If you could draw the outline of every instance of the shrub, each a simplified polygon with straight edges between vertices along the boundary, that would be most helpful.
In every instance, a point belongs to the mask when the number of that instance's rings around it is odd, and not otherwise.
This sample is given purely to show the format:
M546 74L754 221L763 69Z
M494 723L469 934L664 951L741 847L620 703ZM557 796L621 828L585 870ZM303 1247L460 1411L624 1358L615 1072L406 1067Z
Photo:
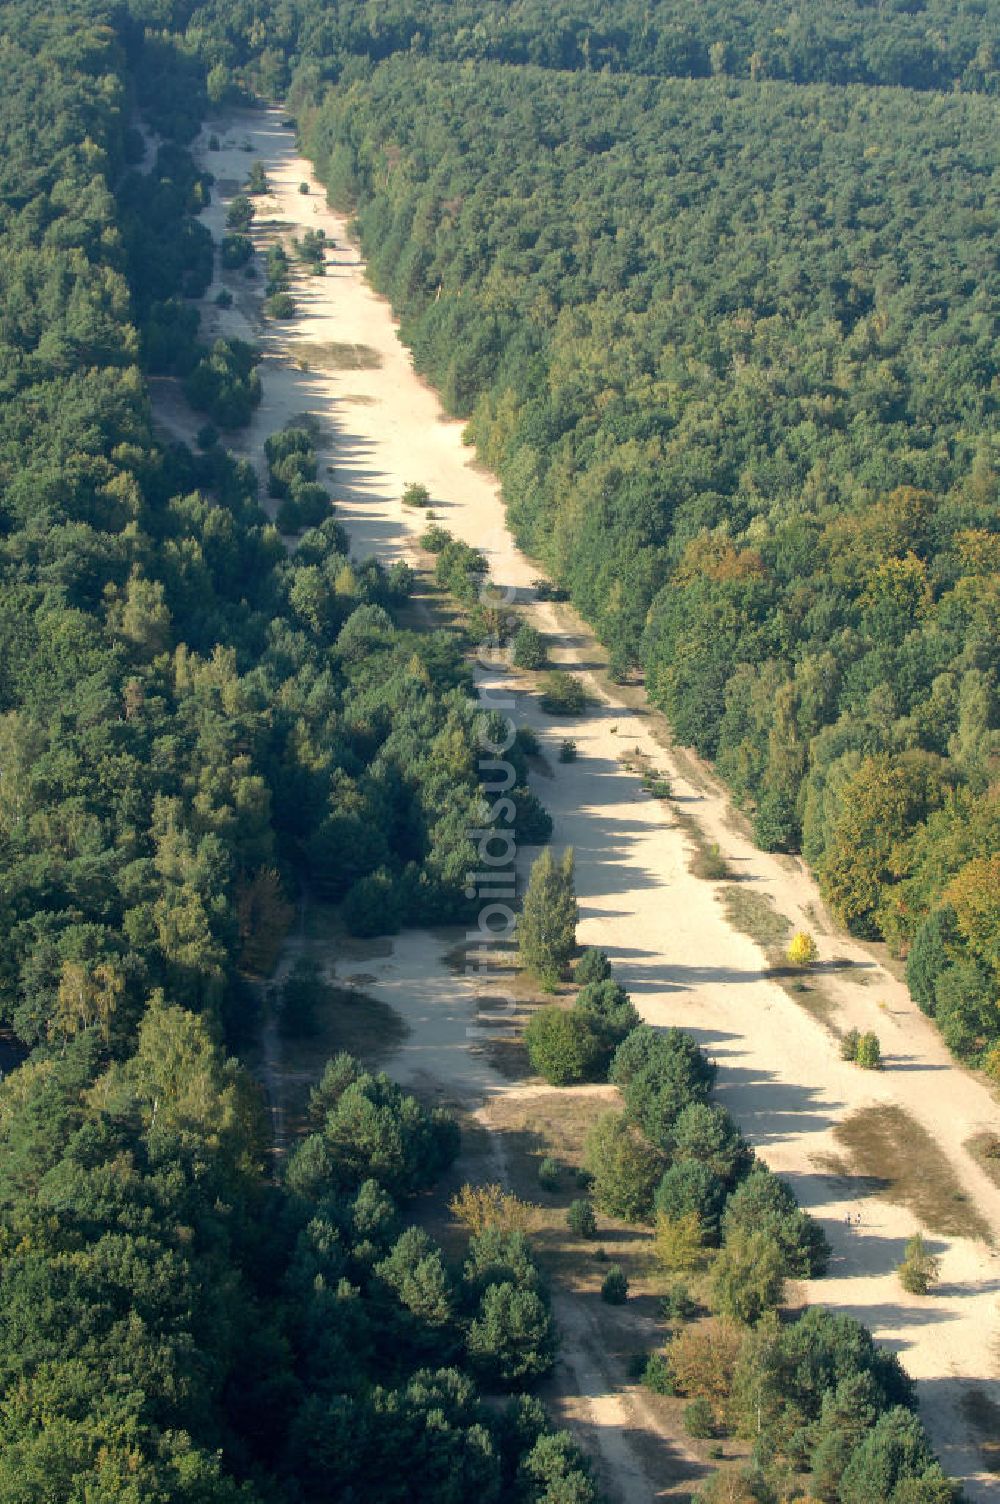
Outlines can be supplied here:
M253 241L248 235L239 233L223 236L220 247L220 257L223 268L232 270L245 266L250 260L253 254Z
M515 633L512 644L512 662L517 667L530 670L539 670L545 665L547 657L544 639L541 633L529 623L523 623Z
M431 499L430 493L427 487L421 483L411 482L405 486L402 496L403 505L409 507L425 508L430 505Z
M577 745L575 741L571 739L566 739L561 742L558 755L558 759L560 763L569 763L576 760L578 753Z
M708 881L724 880L730 876L729 866L717 843L711 843L696 854L691 864L691 870L695 876Z
M250 198L242 194L236 196L229 206L226 217L227 228L244 233L249 229L255 214L255 210Z
M628 1296L628 1279L620 1265L614 1264L609 1267L601 1286L601 1296L604 1301L610 1304L624 1304Z
M296 304L291 294L285 291L279 291L267 298L264 305L265 311L272 318L284 320L293 317L296 311Z
M593 1198L596 1205L607 1214L632 1222L648 1219L651 1213L654 1191L663 1170L662 1156L633 1129L622 1114L610 1112L599 1118L587 1137L585 1162L594 1177Z
M814 963L818 955L818 949L815 939L808 933L804 931L799 931L793 937L786 951L786 958L790 965L800 968L804 968Z
M218 442L219 436L217 428L211 424L204 424L198 430L196 436L196 441L199 448L205 450L212 448Z
M567 1211L567 1226L577 1237L590 1238L595 1237L597 1228L596 1218L592 1204L588 1198L577 1198L572 1201Z
M840 1043L840 1054L843 1061L856 1062L861 1036L860 1031L852 1026L842 1037Z
M427 551L436 554L440 554L451 539L451 535L447 530L436 524L432 524L421 536L420 542Z
M683 1412L683 1424L688 1435L696 1439L707 1439L714 1434L715 1425L712 1405L704 1398L698 1398L685 1405Z
M881 1070L883 1066L879 1039L874 1032L867 1032L860 1037L855 1058L858 1065L863 1069L876 1070Z
M590 947L583 952L574 968L574 981L581 987L611 979L611 965L606 953L598 948Z
M675 1393L674 1381L668 1363L662 1353L655 1351L649 1354L641 1374L641 1381L644 1387L659 1395L671 1395Z
M602 1056L601 1041L585 1015L577 1010L568 1010L552 1005L535 1011L525 1031L524 1039L533 1069L552 1085L563 1086L592 1079L597 1072Z
M906 1244L904 1259L896 1269L904 1290L911 1294L926 1295L939 1277L940 1267L940 1260L928 1252L922 1234L916 1233Z
M215 305L222 309L228 309L232 304L233 300L232 295L227 288L220 288L215 297Z
M554 1191L558 1189L560 1178L558 1163L550 1156L545 1156L539 1164L538 1173L538 1180L541 1187L548 1191Z
M550 672L545 676L541 705L545 712L552 715L581 715L587 708L587 698L582 682L574 676L563 672Z
M669 1322L687 1322L697 1313L698 1305L690 1293L689 1288L685 1282L679 1281L673 1285L660 1302L661 1315Z

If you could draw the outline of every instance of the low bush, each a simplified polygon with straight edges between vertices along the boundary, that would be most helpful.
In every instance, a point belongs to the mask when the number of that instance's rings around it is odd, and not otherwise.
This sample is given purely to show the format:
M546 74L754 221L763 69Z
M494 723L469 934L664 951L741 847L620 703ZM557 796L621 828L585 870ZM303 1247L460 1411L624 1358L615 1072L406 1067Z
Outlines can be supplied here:
M540 1163L537 1176L539 1184L544 1190L552 1192L558 1189L560 1180L558 1164L552 1156L545 1156Z
M624 1304L628 1297L628 1279L620 1265L615 1264L609 1267L601 1286L601 1296L604 1301L610 1304Z
M595 1237L597 1228L596 1219L593 1207L589 1199L585 1198L578 1198L572 1201L567 1211L567 1226L577 1237L590 1238Z
M697 1398L685 1405L683 1412L683 1424L688 1435L696 1439L707 1439L713 1436L715 1427L713 1408L707 1399Z

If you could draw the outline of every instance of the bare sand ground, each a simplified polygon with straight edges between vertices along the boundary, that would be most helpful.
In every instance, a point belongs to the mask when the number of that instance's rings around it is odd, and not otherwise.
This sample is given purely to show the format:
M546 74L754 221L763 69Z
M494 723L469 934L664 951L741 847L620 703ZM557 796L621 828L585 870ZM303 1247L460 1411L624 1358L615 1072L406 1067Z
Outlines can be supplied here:
M808 1289L810 1298L862 1318L918 1379L922 1411L943 1461L975 1500L1000 1499L1000 1482L985 1471L960 1403L970 1384L1000 1402L995 1350L1000 1262L986 1241L930 1235L943 1260L941 1285L929 1300L904 1295L892 1270L917 1222L912 1213L823 1172L825 1157L841 1153L832 1130L856 1110L875 1103L897 1103L932 1135L995 1236L1000 1235L1000 1193L964 1147L972 1133L997 1126L996 1104L982 1082L956 1067L902 985L866 949L836 931L803 864L760 852L741 833L723 791L687 757L662 750L649 717L606 696L593 676L593 640L565 609L534 601L531 610L552 641L553 657L583 672L598 705L581 721L552 722L513 679L484 668L482 688L512 689L514 719L537 728L554 774L540 791L556 822L556 841L576 848L582 943L604 946L647 1021L687 1026L719 1062L719 1093L770 1164L790 1179L800 1199L824 1223L835 1252L830 1276ZM221 236L226 200L240 188L254 155L263 159L273 192L258 203L257 243L322 227L335 244L323 278L295 277L299 315L285 326L260 319L261 285L226 272L235 302L225 311L206 301L206 330L254 339L265 350L263 406L232 446L262 467L262 441L296 414L311 412L324 423L321 464L333 466L332 491L357 556L376 553L385 560L411 555L425 518L402 507L399 496L409 480L425 483L441 523L488 554L494 578L530 599L534 568L509 538L496 481L475 464L457 423L445 419L435 394L415 375L386 303L370 289L343 217L327 208L316 180L274 111L225 120L222 151L207 150L207 132L195 148L218 182L204 221ZM476 988L447 969L444 940L409 932L395 942L390 957L372 962L368 989L396 1007L413 1031L392 1066L404 1078L432 1080L470 1101L510 1090L474 1045ZM793 1000L769 973L762 949L726 921L714 885L690 875L688 839L675 813L686 811L725 854L745 887L770 898L795 927L817 932L831 1025L878 1032L888 1068L877 1076L841 1062L831 1030ZM649 797L619 758L637 748L671 776L673 799L666 805ZM591 1420L609 1436L621 1426L617 1395L599 1392L583 1354L579 1379ZM156 392L160 420L188 437L197 424L166 382ZM623 1500L654 1498L638 1460L634 1477L617 1458ZM565 735L578 741L579 760L557 765L556 748ZM864 1225L848 1230L846 1216L860 1210ZM360 347L346 368L344 346Z

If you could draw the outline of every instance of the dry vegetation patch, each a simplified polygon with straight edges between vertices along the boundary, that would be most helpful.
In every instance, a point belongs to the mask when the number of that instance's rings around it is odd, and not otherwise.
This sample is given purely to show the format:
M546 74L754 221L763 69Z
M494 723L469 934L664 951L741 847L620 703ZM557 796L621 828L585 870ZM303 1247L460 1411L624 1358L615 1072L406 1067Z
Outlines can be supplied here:
M834 1128L835 1136L848 1152L848 1162L826 1161L833 1173L860 1177L867 1190L911 1211L928 1230L944 1235L990 1239L990 1229L962 1188L950 1161L924 1128L897 1104L886 1104L859 1109Z
M763 948L773 963L780 957L780 948L787 939L792 929L790 921L777 910L769 897L751 888L736 884L729 884L720 890L721 902L727 918L734 928L747 935Z
M989 1131L984 1131L973 1135L964 1145L977 1161L994 1184L1000 1186L1000 1135Z
M313 341L296 341L290 351L291 357L301 366L303 362L310 368L333 370L368 370L381 368L384 359L377 350L365 344L336 341L317 342Z

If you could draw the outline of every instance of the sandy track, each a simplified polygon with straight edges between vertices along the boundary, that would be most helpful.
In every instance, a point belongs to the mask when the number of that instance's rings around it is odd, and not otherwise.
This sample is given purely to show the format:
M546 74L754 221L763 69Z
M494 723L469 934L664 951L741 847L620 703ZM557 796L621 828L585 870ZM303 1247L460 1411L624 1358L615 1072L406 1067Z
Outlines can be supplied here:
M932 1237L944 1260L941 1289L928 1301L904 1295L892 1271L915 1224L912 1214L879 1199L864 1201L864 1228L848 1232L844 1217L858 1205L816 1170L819 1158L837 1150L832 1128L855 1109L876 1102L896 1102L926 1127L949 1158L984 1217L1000 1236L1000 1194L963 1147L971 1133L997 1123L996 1105L983 1085L951 1062L936 1032L912 1005L905 988L824 918L816 887L801 864L761 853L735 831L725 796L709 779L695 781L654 742L649 719L608 699L591 683L599 708L580 722L559 724L540 714L535 697L515 694L514 718L537 727L555 774L540 791L556 822L557 842L576 846L582 942L604 946L647 1020L689 1027L720 1064L720 1093L771 1165L789 1177L802 1201L824 1222L836 1254L829 1278L812 1286L811 1298L855 1314L899 1354L919 1383L924 1415L947 1469L964 1479L971 1499L1000 1499L1000 1482L984 1473L958 1404L970 1381L1000 1400L994 1352L1000 1263L985 1243ZM263 345L264 402L251 427L232 444L262 468L262 441L295 414L312 411L327 425L321 463L334 465L333 492L356 554L394 558L410 554L424 520L399 504L403 485L413 479L427 484L442 525L488 552L494 579L528 593L535 570L508 535L496 481L478 466L432 391L416 377L385 302L371 291L343 218L325 207L313 175L274 111L228 120L221 152L195 148L219 184L204 218L217 237L224 231L224 199L239 189L253 157L239 148L246 138L266 165L273 196L258 203L258 240L322 227L336 243L324 278L297 277L294 290L301 313L289 326L260 323L260 285L225 274L237 298L227 311L206 303L206 333L235 333ZM831 1034L769 977L761 950L726 922L712 885L690 876L686 836L669 809L644 794L638 778L620 769L619 756L637 747L670 772L676 800L723 849L744 883L771 897L796 928L818 929L822 961L853 960L869 979L864 988L833 971L824 982L838 1026L877 1030L889 1067L876 1077L840 1062ZM468 1098L506 1089L464 1037L477 1005L472 984L448 975L442 944L429 935L401 936L370 988L399 1010L414 1031L397 1061L400 1075L431 1074ZM562 629L570 614L535 602L537 621L553 638L556 657L586 670L589 638L584 627ZM314 347L334 343L363 346L372 353L363 369L318 369ZM156 398L160 419L188 436L198 425L163 382ZM557 766L554 751L565 734L578 741L579 761ZM512 684L491 670L482 672L483 687Z

